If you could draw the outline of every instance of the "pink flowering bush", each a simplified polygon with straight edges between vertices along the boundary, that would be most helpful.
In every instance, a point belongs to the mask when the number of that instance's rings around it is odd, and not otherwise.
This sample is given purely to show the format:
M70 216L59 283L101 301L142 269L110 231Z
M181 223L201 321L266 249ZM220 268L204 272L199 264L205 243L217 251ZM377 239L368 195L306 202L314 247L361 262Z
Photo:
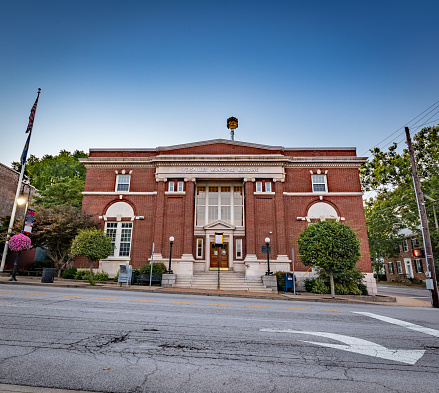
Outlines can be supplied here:
M20 251L31 248L31 239L27 236L23 234L19 234L11 237L9 241L9 248L13 251Z

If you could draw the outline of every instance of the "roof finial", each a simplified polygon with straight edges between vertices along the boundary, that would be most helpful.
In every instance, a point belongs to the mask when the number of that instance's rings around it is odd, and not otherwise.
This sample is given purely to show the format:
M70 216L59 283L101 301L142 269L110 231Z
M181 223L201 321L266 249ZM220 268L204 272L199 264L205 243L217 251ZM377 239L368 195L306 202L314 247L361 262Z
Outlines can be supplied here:
M227 119L227 129L228 127L231 131L231 140L234 141L234 131L237 127L238 129L238 119L234 117L231 117Z

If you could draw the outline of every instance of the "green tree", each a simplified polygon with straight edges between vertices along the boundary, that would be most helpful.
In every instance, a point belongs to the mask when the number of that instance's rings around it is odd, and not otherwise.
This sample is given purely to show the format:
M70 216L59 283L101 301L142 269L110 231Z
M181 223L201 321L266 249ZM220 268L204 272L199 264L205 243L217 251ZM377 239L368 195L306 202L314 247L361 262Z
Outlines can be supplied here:
M418 234L418 240L422 241L419 227L420 223L412 177L412 173L408 149L404 149L401 153L397 153L397 144L388 147L387 153L377 148L371 150L372 159L365 163L360 170L363 191L374 191L374 196L366 202L365 209L370 250L372 259L377 260L394 256L399 250L397 246L402 239L397 232L403 228L409 228L413 233ZM439 233L434 220L434 209L439 210L439 127L426 127L416 134L413 139L413 146L423 193L434 200L425 199L427 213L433 249L433 253L437 255L439 248Z
M101 259L106 258L111 255L113 248L110 237L106 235L103 231L99 230L84 229L80 231L73 241L71 247L71 252L73 255L85 257L89 261L90 267L90 284L94 286L93 271L93 264Z
M85 152L76 150L72 153L66 150L61 150L59 154L55 156L49 155L45 155L40 159L32 155L31 155L26 164L25 172L31 184L40 191L44 190L55 182L56 180L69 178L71 179L76 178L85 181L86 168L79 162L79 158L89 157ZM21 164L13 161L12 166L15 170L20 171L21 169Z
M308 226L299 236L298 243L301 260L304 265L309 266L317 266L329 276L331 293L332 297L335 297L334 276L334 270L343 271L353 271L360 256L360 243L358 238L354 231L348 226L334 221L323 221Z
M80 209L82 204L82 193L84 189L84 181L79 178L73 178L55 179L53 183L47 187L34 197L35 204L41 206L48 208L52 206L73 206Z
M31 235L32 245L43 248L58 270L58 276L60 276L63 269L67 268L71 262L72 258L69 252L72 240L74 239L81 229L94 228L98 225L89 215L72 206L54 206L47 208L40 206L37 211Z

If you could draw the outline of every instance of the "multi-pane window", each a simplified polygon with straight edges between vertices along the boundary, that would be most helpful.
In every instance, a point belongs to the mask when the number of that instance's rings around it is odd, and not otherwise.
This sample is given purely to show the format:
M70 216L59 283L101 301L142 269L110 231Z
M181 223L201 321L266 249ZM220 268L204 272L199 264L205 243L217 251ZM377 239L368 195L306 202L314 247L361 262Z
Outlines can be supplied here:
M115 222L107 222L106 225L106 231L107 235L111 238L111 242L113 249L111 256L114 256L115 243L116 241L117 223Z
M220 206L221 220L228 222L231 222L231 199L232 201L231 192L231 187L221 187L221 204Z
M202 258L203 256L203 240L202 238L198 238L197 241L197 246L196 257L198 258Z
M233 222L235 226L243 226L243 187L239 186L235 186L234 189L233 195L234 209L234 222Z
M178 182L172 181L168 181L168 192L183 192L184 190L184 182L182 181L176 181Z
M388 268L389 274L394 274L394 266L392 262L388 262Z
M236 239L236 258L238 259L242 259L243 255L242 246L242 239Z
M407 239L404 239L402 245L403 252L408 252L408 244Z
M202 226L214 221L221 220L237 226L243 226L243 186L197 186L196 193L196 205L195 209L196 215L196 226Z
M326 182L326 175L312 175L312 188L313 192L325 192L327 191Z
M424 272L423 268L422 261L421 259L415 259L415 267L416 273L422 273Z
M218 220L219 213L218 215L219 197L219 187L208 187L209 190L208 195L208 222L211 222L217 220Z
M261 192L271 193L272 191L272 185L271 181L267 181L263 180L264 181L256 181L255 188L257 193L263 193Z
M270 182L265 182L265 192L272 192L272 183Z
M117 175L116 187L116 191L118 192L123 191L121 192L125 192L129 191L130 183L130 175Z
M197 225L203 225L205 224L206 202L206 187L197 187L196 200L196 221Z
M111 239L113 250L111 256L118 257L129 257L130 255L133 222L106 222L105 230L108 235Z
M402 274L402 266L401 261L397 261L396 264L397 268L397 272L398 274Z
M419 247L419 243L417 238L412 238L411 241L412 249L418 248Z

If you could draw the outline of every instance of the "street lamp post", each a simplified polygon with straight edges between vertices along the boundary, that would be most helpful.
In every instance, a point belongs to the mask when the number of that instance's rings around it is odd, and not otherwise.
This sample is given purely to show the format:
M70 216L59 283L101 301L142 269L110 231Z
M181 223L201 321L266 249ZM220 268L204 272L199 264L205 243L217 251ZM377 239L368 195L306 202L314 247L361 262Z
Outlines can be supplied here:
M268 276L270 275L273 275L273 272L270 271L269 255L270 247L270 238L266 237L268 238L265 238L266 245L267 261L268 271L264 274Z
M173 271L171 269L171 264L172 252L172 248L174 240L174 238L172 235L169 239L170 243L170 250L169 263L169 267L167 272L165 273L172 274L173 274Z

